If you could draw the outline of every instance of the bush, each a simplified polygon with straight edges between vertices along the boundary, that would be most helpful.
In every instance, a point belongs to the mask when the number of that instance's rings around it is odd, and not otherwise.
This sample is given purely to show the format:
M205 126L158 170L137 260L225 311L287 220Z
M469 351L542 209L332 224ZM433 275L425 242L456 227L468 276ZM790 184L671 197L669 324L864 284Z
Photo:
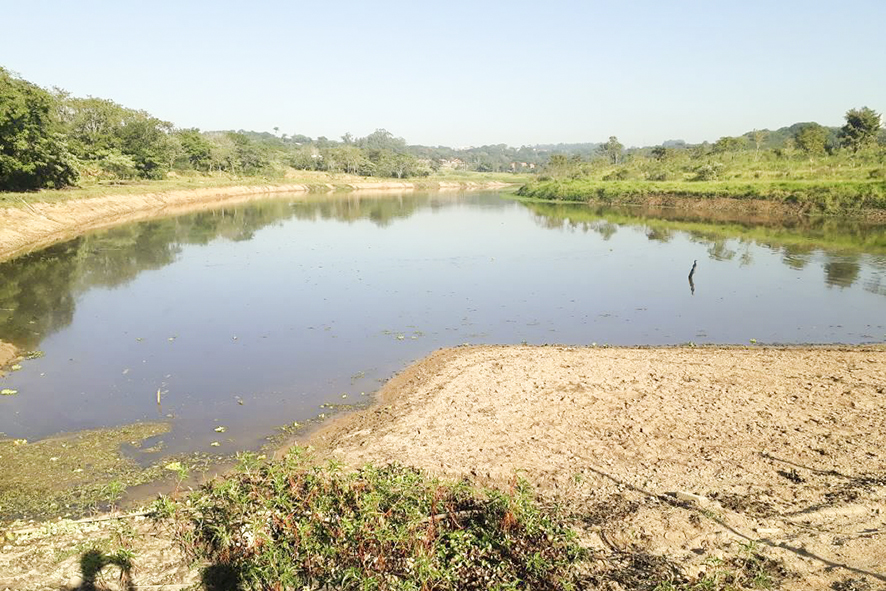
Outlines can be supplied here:
M249 455L243 457L239 469L230 476L212 482L190 497L187 505L176 507L180 541L191 557L213 561L209 571L228 573L242 589L304 589L332 588L344 590L491 589L572 589L576 580L575 563L584 555L572 532L537 505L527 484L518 480L509 494L473 486L467 482L448 484L427 477L416 470L393 465L382 468L367 467L355 472L342 472L335 463L320 467L298 448L281 461L265 461Z

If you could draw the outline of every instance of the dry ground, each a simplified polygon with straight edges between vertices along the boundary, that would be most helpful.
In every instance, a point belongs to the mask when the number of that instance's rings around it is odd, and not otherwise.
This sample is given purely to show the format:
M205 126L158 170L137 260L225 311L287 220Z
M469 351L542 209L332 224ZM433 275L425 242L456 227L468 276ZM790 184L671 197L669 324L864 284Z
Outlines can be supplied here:
M314 436L316 444L349 464L396 461L441 474L457 476L467 473L502 483L518 472L569 504L590 525L590 541L610 550L641 550L702 568L707 560L734 551L737 543L755 540L794 573L786 588L825 588L848 578L865 577L874 588L886 587L886 353L885 349L659 348L476 347L440 351L397 377L383 389L379 406L336 422Z
M764 348L637 348L473 347L439 351L388 382L371 408L337 419L310 438L322 455L332 455L354 466L367 462L400 462L446 476L470 475L505 486L518 474L537 484L545 495L561 502L580 521L585 542L599 551L599 572L610 572L628 556L665 556L691 575L710 568L712 560L736 555L741 544L755 543L766 555L781 562L787 574L782 589L886 589L886 349L878 347L836 349ZM20 523L0 552L0 589L58 589L78 584L83 549L102 539L108 551L127 543L135 550L133 581L137 588L179 588L197 580L170 545L168 535L141 522L116 521L62 525L64 535L53 534L44 523L24 530ZM611 581L600 588L626 589Z

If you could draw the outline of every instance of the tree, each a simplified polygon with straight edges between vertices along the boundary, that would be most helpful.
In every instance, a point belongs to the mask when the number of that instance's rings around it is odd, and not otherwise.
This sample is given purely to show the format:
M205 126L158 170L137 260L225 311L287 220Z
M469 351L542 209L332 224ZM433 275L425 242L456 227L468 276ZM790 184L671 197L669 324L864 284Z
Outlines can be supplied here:
M744 148L746 144L745 142L745 138L741 137L736 137L724 136L717 140L712 147L712 152L717 153L736 152Z
M616 136L610 136L607 142L600 147L600 151L610 160L610 162L617 165L624 149L624 147L618 140Z
M663 146L656 146L652 148L651 153L652 158L660 162L664 161L668 159L672 156L674 152L673 148L669 148L662 145Z
M809 123L797 130L793 137L796 147L805 153L810 156L819 156L824 154L828 136L827 130L817 123Z
M845 114L846 123L840 130L841 143L856 152L874 145L881 127L881 115L868 107L863 107L859 109L851 109Z
M57 118L57 108L54 98L46 91L31 83L13 76L4 69L0 67L0 190L32 190L47 187L57 188L74 184L78 177L74 159L67 149Z
M196 170L211 170L212 162L212 144L200 133L197 128L179 130L176 134L189 165Z
M755 148L755 162L759 156L759 151L761 146L765 142L769 135L769 130L757 130L755 129L752 133L752 138L754 142Z
M115 132L119 140L122 152L132 157L136 164L143 178L161 178L175 160L180 147L171 137L173 127L171 123L160 120L143 111L135 111L127 110L126 117L123 124Z

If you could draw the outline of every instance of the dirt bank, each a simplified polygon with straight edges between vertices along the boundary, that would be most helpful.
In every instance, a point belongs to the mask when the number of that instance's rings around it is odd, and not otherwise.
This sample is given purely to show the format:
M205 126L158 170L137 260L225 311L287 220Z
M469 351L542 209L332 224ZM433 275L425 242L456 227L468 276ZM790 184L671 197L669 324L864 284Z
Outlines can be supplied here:
M13 345L0 340L0 378L4 377L10 369L18 369L11 367L21 359L21 352Z
M312 438L321 450L352 465L396 461L448 476L468 474L503 483L520 473L587 517L590 541L603 549L636 550L667 556L691 568L704 568L709 559L733 552L738 542L756 540L795 573L786 588L822 588L850 577L866 577L875 589L886 583L886 365L886 349L661 348L653 349L530 347L476 347L441 351L402 373L383 388L378 406L330 424Z
M180 190L132 195L126 194L76 199L53 203L24 203L19 207L0 208L0 261L62 241L92 230L164 216L182 214L223 204L230 204L265 198L271 193L348 190L413 190L417 188L464 189L498 188L506 185L502 183L450 182L430 183L418 185L408 182L359 182L339 184L290 184L222 187Z
M18 358L18 352L17 348L10 344L0 340L0 376L3 376L3 368L12 363Z
M469 347L443 350L410 367L385 385L373 407L335 420L310 438L321 455L335 456L354 466L367 462L399 462L448 476L474 475L481 480L506 485L519 473L572 512L585 542L598 551L601 589L630 589L622 566L629 561L631 574L668 560L686 573L698 573L754 544L788 571L781 589L878 589L886 586L886 361L886 348L643 348ZM77 584L83 550L101 542L109 551L123 543L136 548L135 585L185 584L195 579L168 544L169 533L125 521L62 525L64 536L45 526L14 529L0 552L0 587L39 589Z

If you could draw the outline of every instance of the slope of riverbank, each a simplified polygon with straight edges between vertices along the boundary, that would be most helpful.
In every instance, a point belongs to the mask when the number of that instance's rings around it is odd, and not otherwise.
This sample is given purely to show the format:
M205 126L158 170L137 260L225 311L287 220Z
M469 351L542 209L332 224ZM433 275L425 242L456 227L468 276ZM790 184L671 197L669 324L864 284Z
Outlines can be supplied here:
M156 192L126 193L42 201L9 201L8 206L0 208L0 261L74 237L87 231L164 216L183 214L223 204L231 204L266 198L271 193L297 193L345 191L410 191L418 189L442 190L500 188L508 185L499 181L475 180L382 181L376 182L358 177L351 179L323 182L238 185L170 190Z
M591 202L625 205L647 205L697 209L752 211L764 211L773 213L824 214L863 216L886 219L886 183L880 180L794 181L630 181L578 179L556 179L530 182L522 187L517 194L526 197L554 201Z
M796 589L822 588L875 589L886 582L886 349L881 346L833 348L601 348L484 346L442 350L400 373L383 388L373 406L327 424L309 439L321 456L338 458L349 464L400 462L440 475L508 487L517 473L536 485L544 496L567 508L586 545L595 552L594 568L602 589L631 588L629 581L649 582L679 572L681 577L714 577L721 562L760 552L776 562L752 564L748 576L768 580L771 588ZM198 579L172 547L170 530L125 519L83 523L13 524L0 553L0 588L56 589L83 581L82 558L93 548L111 557L122 547L135 549L133 574L136 587L161 584L184 585Z

